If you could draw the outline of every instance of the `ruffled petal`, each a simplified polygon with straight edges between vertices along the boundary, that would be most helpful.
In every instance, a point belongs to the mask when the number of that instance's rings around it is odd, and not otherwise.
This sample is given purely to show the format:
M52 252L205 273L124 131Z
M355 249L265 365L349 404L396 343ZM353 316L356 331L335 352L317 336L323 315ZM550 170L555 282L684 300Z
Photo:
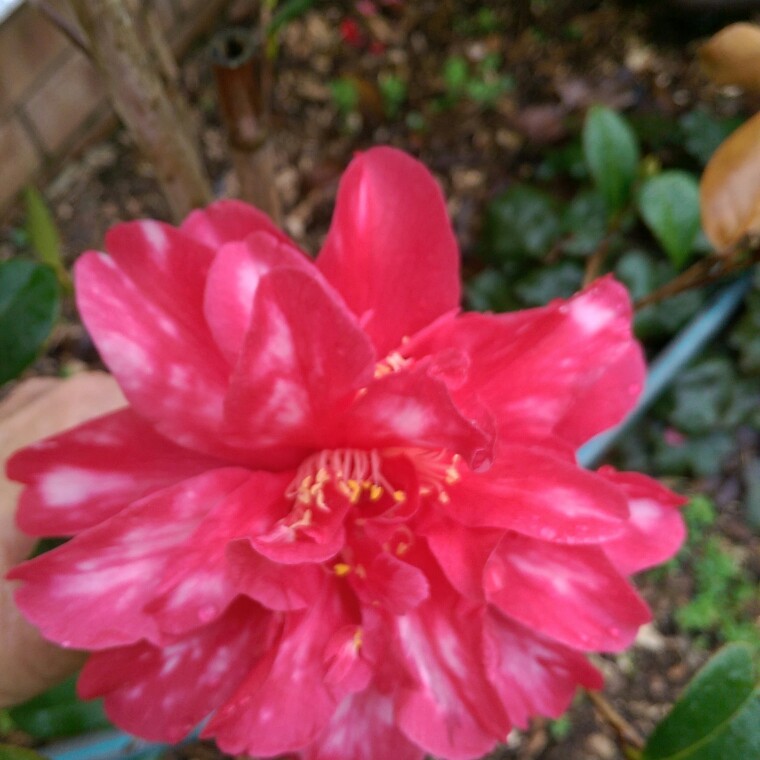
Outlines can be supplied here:
M392 698L371 687L366 690L346 697L338 707L324 731L307 747L300 753L303 760L386 760L423 760L425 752L406 738L396 727Z
M197 319L177 319L177 312L191 313L176 303L184 296L184 288L174 288L173 281L162 277L160 283L169 283L161 300L152 300L153 290L143 290L108 257L97 253L87 253L76 264L78 305L84 320L103 358L138 414L153 423L159 432L181 445L212 455L227 456L231 452L219 441L219 429L222 421L223 401L230 371L212 339L198 308Z
M610 277L604 277L569 301L556 301L542 308L500 315L468 314L456 319L443 318L403 347L402 354L414 358L459 349L470 358L467 380L454 389L455 400L465 408L476 398L495 416L501 440L518 444L527 436L536 437L560 433L571 446L577 447L594 435L618 423L633 406L643 386L645 371L643 355L631 332L631 305L625 288Z
M489 681L483 664L482 637L483 607L469 603L457 595L432 567L427 577L431 584L431 595L428 600L406 615L396 618L399 643L408 670L416 682L415 686L402 689L397 700L397 724L407 737L431 754L457 760L469 760L487 753L499 739L506 736L510 727L497 695Z
M686 535L685 523L677 508L686 503L687 499L667 489L649 477L636 473L619 472L608 466L600 469L598 474L620 489L627 499L630 515L623 533L618 537L606 543L603 548L607 556L622 574L628 575L664 562L676 554L683 543Z
M158 643L162 639L154 618L143 610L152 599L163 572L183 551L185 542L208 512L249 477L249 472L238 467L212 471L157 492L135 503L99 525L80 534L62 546L14 568L7 578L25 582L15 593L16 603L26 617L38 627L44 636L66 647L96 650L130 644L142 638Z
M156 433L154 429L130 410L126 409L109 414L63 433L43 440L16 453L7 463L8 478L27 484L19 503L17 519L22 531L32 535L70 535L91 527L112 516L128 504L147 494L208 470L223 466L221 461L180 447Z
M319 564L284 564L275 562L263 556L252 547L250 541L246 539L231 542L227 548L228 571L238 592L247 595L269 609L280 611L300 610L309 607L317 596L325 577L324 569Z
M581 654L543 636L490 609L484 621L484 648L486 668L512 723L524 730L533 716L540 715L557 718L567 710L577 688L598 689L603 685L602 676Z
M215 737L220 748L228 754L245 753L252 756L270 756L301 749L314 740L330 721L341 695L336 695L324 682L326 667L323 657L327 643L338 629L353 622L347 614L339 595L327 583L308 611L291 613L287 618L282 636L266 656L257 664L232 697L215 713L202 735Z
M226 244L218 252L210 269L206 286L204 307L206 319L217 344L232 366L236 364L247 333L251 325L251 317L257 289L262 276L274 268L287 267L309 271L314 268L305 255L288 242L266 232L258 232L242 240ZM255 323L253 329L260 329Z
M447 311L458 308L460 296L458 251L440 188L425 167L409 156L395 149L380 147L359 155L353 160L341 180L332 225L316 265L342 295L348 305L361 321L380 355L384 356L401 344L402 337L411 335Z
M225 701L271 644L273 628L272 616L257 605L247 600L239 600L215 623L172 642L161 648L145 642L93 654L86 664L79 679L78 690L81 697L87 699L105 695L105 712L115 723L131 733L152 741L177 742L186 737L193 728L213 710Z
M227 545L236 539L257 535L271 529L272 524L287 508L282 495L293 473L276 474L264 472L253 472L243 484L209 511L194 531L184 542L181 551L167 567L155 592L155 598L146 608L156 619L162 631L179 634L206 624L220 616L240 591L236 583L237 572L227 562Z
M234 374L226 404L227 433L238 442L251 448L266 448L284 443L325 448L325 431L335 427L335 407L371 380L374 367L374 350L351 314L334 294L313 275L293 269L273 270L263 277L258 286L252 319L255 329L250 331Z
M344 432L343 446L359 441L363 446L381 448L407 446L446 450L458 453L476 469L487 465L491 457L492 437L477 425L464 418L453 402L443 382L430 377L424 365L386 375L372 383L359 397L341 421Z
M213 250L217 250L226 243L240 241L257 232L265 232L287 243L292 244L285 234L280 231L267 215L255 207L235 199L224 199L215 202L204 208L195 210L189 214L180 227L182 232Z
M549 541L570 544L603 542L623 533L628 515L626 500L621 492L603 478L583 470L574 464L537 449L514 446L502 446L499 450L498 459L490 469L483 473L474 473L460 467L460 479L446 488L449 497L441 506L456 520L468 526L501 528Z
M615 569L600 548L552 544L517 535L507 535L492 554L485 568L484 581L487 599L508 616L530 628L571 647L585 651L620 651L631 644L640 626L652 619L647 606L628 583Z

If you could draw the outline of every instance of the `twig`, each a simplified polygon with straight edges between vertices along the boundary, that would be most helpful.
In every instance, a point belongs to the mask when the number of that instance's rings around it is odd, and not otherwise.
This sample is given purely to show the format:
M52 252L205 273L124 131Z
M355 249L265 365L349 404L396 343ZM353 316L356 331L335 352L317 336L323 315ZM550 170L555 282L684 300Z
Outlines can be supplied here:
M631 746L637 750L643 749L645 742L641 735L609 702L600 692L586 691L588 697L594 706L598 714L606 723L612 727L619 737L622 743Z
M672 280L636 302L634 307L637 311L649 305L659 302L684 291L709 284L731 274L737 273L750 267L756 263L760 262L760 248L755 248L748 250L738 247L735 251L713 255L697 262Z
M84 37L78 27L56 9L51 6L46 0L30 0L30 4L42 14L54 26L76 47L88 58L92 59L92 55Z
M583 281L583 286L586 287L598 277L607 258L612 240L619 229L621 224L621 214L617 213L611 220L606 234L600 242L592 255L588 260L585 270Z

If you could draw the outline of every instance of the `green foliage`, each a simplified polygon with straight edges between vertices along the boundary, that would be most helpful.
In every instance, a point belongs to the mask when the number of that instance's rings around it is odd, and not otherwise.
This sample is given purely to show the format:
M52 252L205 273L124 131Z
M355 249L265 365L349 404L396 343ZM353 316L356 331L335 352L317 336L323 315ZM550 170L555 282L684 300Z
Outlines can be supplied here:
M595 185L607 204L608 212L612 216L621 211L629 201L633 183L636 177L640 156L638 141L631 127L623 117L608 107L597 105L589 109L583 128L582 137L584 156Z
M34 187L28 186L24 192L26 215L26 227L27 237L32 248L39 258L55 272L61 286L68 290L72 288L70 279L65 267L62 256L60 235L52 215L43 197Z
M489 203L486 211L481 242L484 253L489 257L504 260L515 258L520 259L525 256L538 258L546 254L561 233L561 222L556 203L551 196L529 185L515 185Z
M682 116L679 123L683 144L689 154L704 167L720 144L741 124L742 119L719 119L700 107Z
M388 74L380 77L379 82L379 87L383 100L384 110L387 117L392 119L398 116L405 101L407 96L407 84L403 79L395 75Z
M760 757L760 697L751 655L748 648L738 645L726 647L713 657L691 682L671 711L654 730L643 752L642 760L736 760Z
M55 275L49 267L24 260L16 259L0 263L0 384L12 379L21 373L34 359L55 323L59 307L59 294Z
M13 722L17 728L39 741L46 741L56 738L75 736L111 726L105 715L100 701L79 701L76 695L75 678L72 677L60 685L29 701L8 711Z
M760 632L751 621L751 611L760 605L759 592L739 552L715 533L714 526L717 516L715 505L708 497L702 495L693 497L683 512L688 527L688 540L670 568L686 571L693 577L694 585L691 601L674 611L676 622L683 630L699 636L711 636L722 642L744 642L760 655Z
M0 760L45 760L40 754L30 749L2 743L0 743Z
M344 118L357 110L359 102L359 93L355 82L351 78L343 77L330 82L330 89L333 100L341 116Z
M445 61L442 74L446 93L441 105L448 108L461 99L466 98L485 107L493 106L502 96L514 88L514 81L509 75L501 72L502 61L498 53L487 54L483 59L472 65L463 56L457 55L451 56Z
M666 171L647 180L641 186L637 199L639 212L643 220L678 269L685 264L693 250L697 235L700 229L700 211L698 183L691 174L680 171Z

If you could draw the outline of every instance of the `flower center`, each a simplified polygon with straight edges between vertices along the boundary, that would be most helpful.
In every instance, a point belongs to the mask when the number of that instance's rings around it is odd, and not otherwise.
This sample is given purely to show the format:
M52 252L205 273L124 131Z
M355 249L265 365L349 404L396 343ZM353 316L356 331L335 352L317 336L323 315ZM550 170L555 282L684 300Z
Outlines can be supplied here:
M356 504L363 498L367 498L372 502L379 501L387 492L398 503L405 501L406 495L405 491L395 489L382 473L382 455L375 449L368 451L348 448L322 451L307 458L300 466L295 477L286 490L286 496L305 508L313 507L322 511L330 511L325 498L325 488L330 485L349 500L351 504Z

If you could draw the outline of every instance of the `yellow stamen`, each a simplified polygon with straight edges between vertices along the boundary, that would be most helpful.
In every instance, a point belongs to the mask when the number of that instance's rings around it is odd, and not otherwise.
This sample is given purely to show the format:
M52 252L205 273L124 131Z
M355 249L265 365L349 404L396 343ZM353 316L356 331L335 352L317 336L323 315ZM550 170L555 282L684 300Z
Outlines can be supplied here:
M347 576L351 571L351 566L345 563L336 563L333 567L334 572L340 577Z

